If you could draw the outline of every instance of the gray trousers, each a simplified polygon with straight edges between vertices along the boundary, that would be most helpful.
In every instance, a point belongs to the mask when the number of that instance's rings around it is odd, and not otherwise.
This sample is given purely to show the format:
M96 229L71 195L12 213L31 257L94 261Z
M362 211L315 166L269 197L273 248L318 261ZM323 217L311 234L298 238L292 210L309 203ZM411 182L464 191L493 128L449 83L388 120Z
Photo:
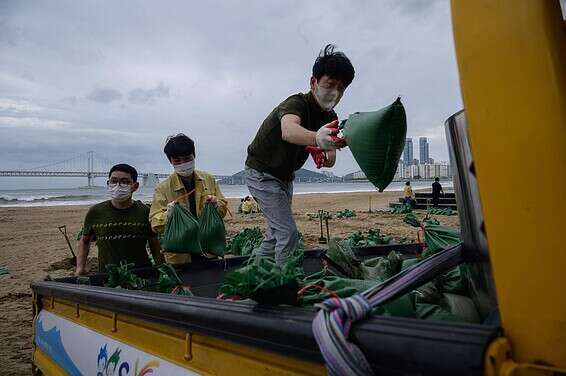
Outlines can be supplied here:
M267 232L257 254L260 256L265 256L274 257L277 265L284 265L287 261L291 252L298 246L299 235L291 208L293 191L293 183L283 181L272 175L258 171L252 168L246 167L246 181L249 191L257 202L267 222Z

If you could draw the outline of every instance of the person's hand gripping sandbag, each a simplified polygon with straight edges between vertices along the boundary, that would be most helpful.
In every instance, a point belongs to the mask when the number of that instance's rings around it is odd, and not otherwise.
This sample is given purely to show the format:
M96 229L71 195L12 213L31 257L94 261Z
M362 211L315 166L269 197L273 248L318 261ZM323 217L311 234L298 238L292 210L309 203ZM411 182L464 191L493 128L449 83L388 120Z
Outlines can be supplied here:
M316 140L317 146L307 146L306 149L310 154L317 168L318 169L322 168L326 159L326 151L339 149L346 146L346 141L339 136L338 120L334 120L319 129L316 134Z

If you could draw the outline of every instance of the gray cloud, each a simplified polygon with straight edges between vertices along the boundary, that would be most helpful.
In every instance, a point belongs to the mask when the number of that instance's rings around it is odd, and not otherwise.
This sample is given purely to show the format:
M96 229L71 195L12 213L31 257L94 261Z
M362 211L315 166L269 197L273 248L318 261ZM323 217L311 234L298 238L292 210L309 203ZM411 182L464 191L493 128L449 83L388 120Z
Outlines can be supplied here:
M448 1L361 1L354 4L331 0L266 2L253 0L243 5L225 1L195 2L172 1L166 8L152 1L139 1L133 13L130 4L110 1L93 3L67 1L29 2L3 1L0 5L0 168L32 167L57 158L93 150L117 161L129 161L142 171L170 171L162 150L165 136L183 131L196 140L198 167L219 174L233 173L243 168L247 148L261 123L274 106L293 93L307 91L312 64L322 46L333 41L349 56L356 68L356 77L336 109L340 118L346 118L352 112L380 109L401 94L407 110L409 137L427 136L431 139L430 154L436 160L448 160L443 128L444 120L462 107L453 45ZM341 175L359 169L347 148L339 153L334 173ZM315 168L309 160L306 168Z
M165 85L162 81L155 88L151 89L147 89L137 88L130 91L128 100L132 103L139 104L147 104L154 103L157 99L164 98L168 98L170 91L170 87Z
M118 90L108 87L101 88L96 88L86 96L86 99L96 102L107 104L116 101L120 100L122 98L122 94Z

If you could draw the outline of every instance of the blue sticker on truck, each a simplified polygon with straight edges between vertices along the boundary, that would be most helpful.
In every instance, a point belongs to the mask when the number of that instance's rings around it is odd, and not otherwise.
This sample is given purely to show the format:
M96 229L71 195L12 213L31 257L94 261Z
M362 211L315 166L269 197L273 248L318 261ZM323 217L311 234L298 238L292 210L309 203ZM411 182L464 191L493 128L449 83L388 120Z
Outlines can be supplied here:
M138 349L128 344L118 341L45 310L42 310L36 319L35 332L35 345L70 375L123 376L192 375L199 375L197 373Z

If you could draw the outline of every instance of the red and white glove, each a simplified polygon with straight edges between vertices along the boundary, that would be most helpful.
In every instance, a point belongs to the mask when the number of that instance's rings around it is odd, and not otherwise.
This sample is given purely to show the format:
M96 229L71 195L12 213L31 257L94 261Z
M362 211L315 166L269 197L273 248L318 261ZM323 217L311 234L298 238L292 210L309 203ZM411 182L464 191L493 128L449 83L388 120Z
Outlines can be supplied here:
M323 150L318 147L314 146L306 146L306 150L310 153L313 160L315 164L317 169L319 169L323 167L324 163L326 160L326 154Z
M319 129L316 134L316 146L325 151L338 149L346 146L346 140L338 136L339 131L338 126L338 120L334 120Z

